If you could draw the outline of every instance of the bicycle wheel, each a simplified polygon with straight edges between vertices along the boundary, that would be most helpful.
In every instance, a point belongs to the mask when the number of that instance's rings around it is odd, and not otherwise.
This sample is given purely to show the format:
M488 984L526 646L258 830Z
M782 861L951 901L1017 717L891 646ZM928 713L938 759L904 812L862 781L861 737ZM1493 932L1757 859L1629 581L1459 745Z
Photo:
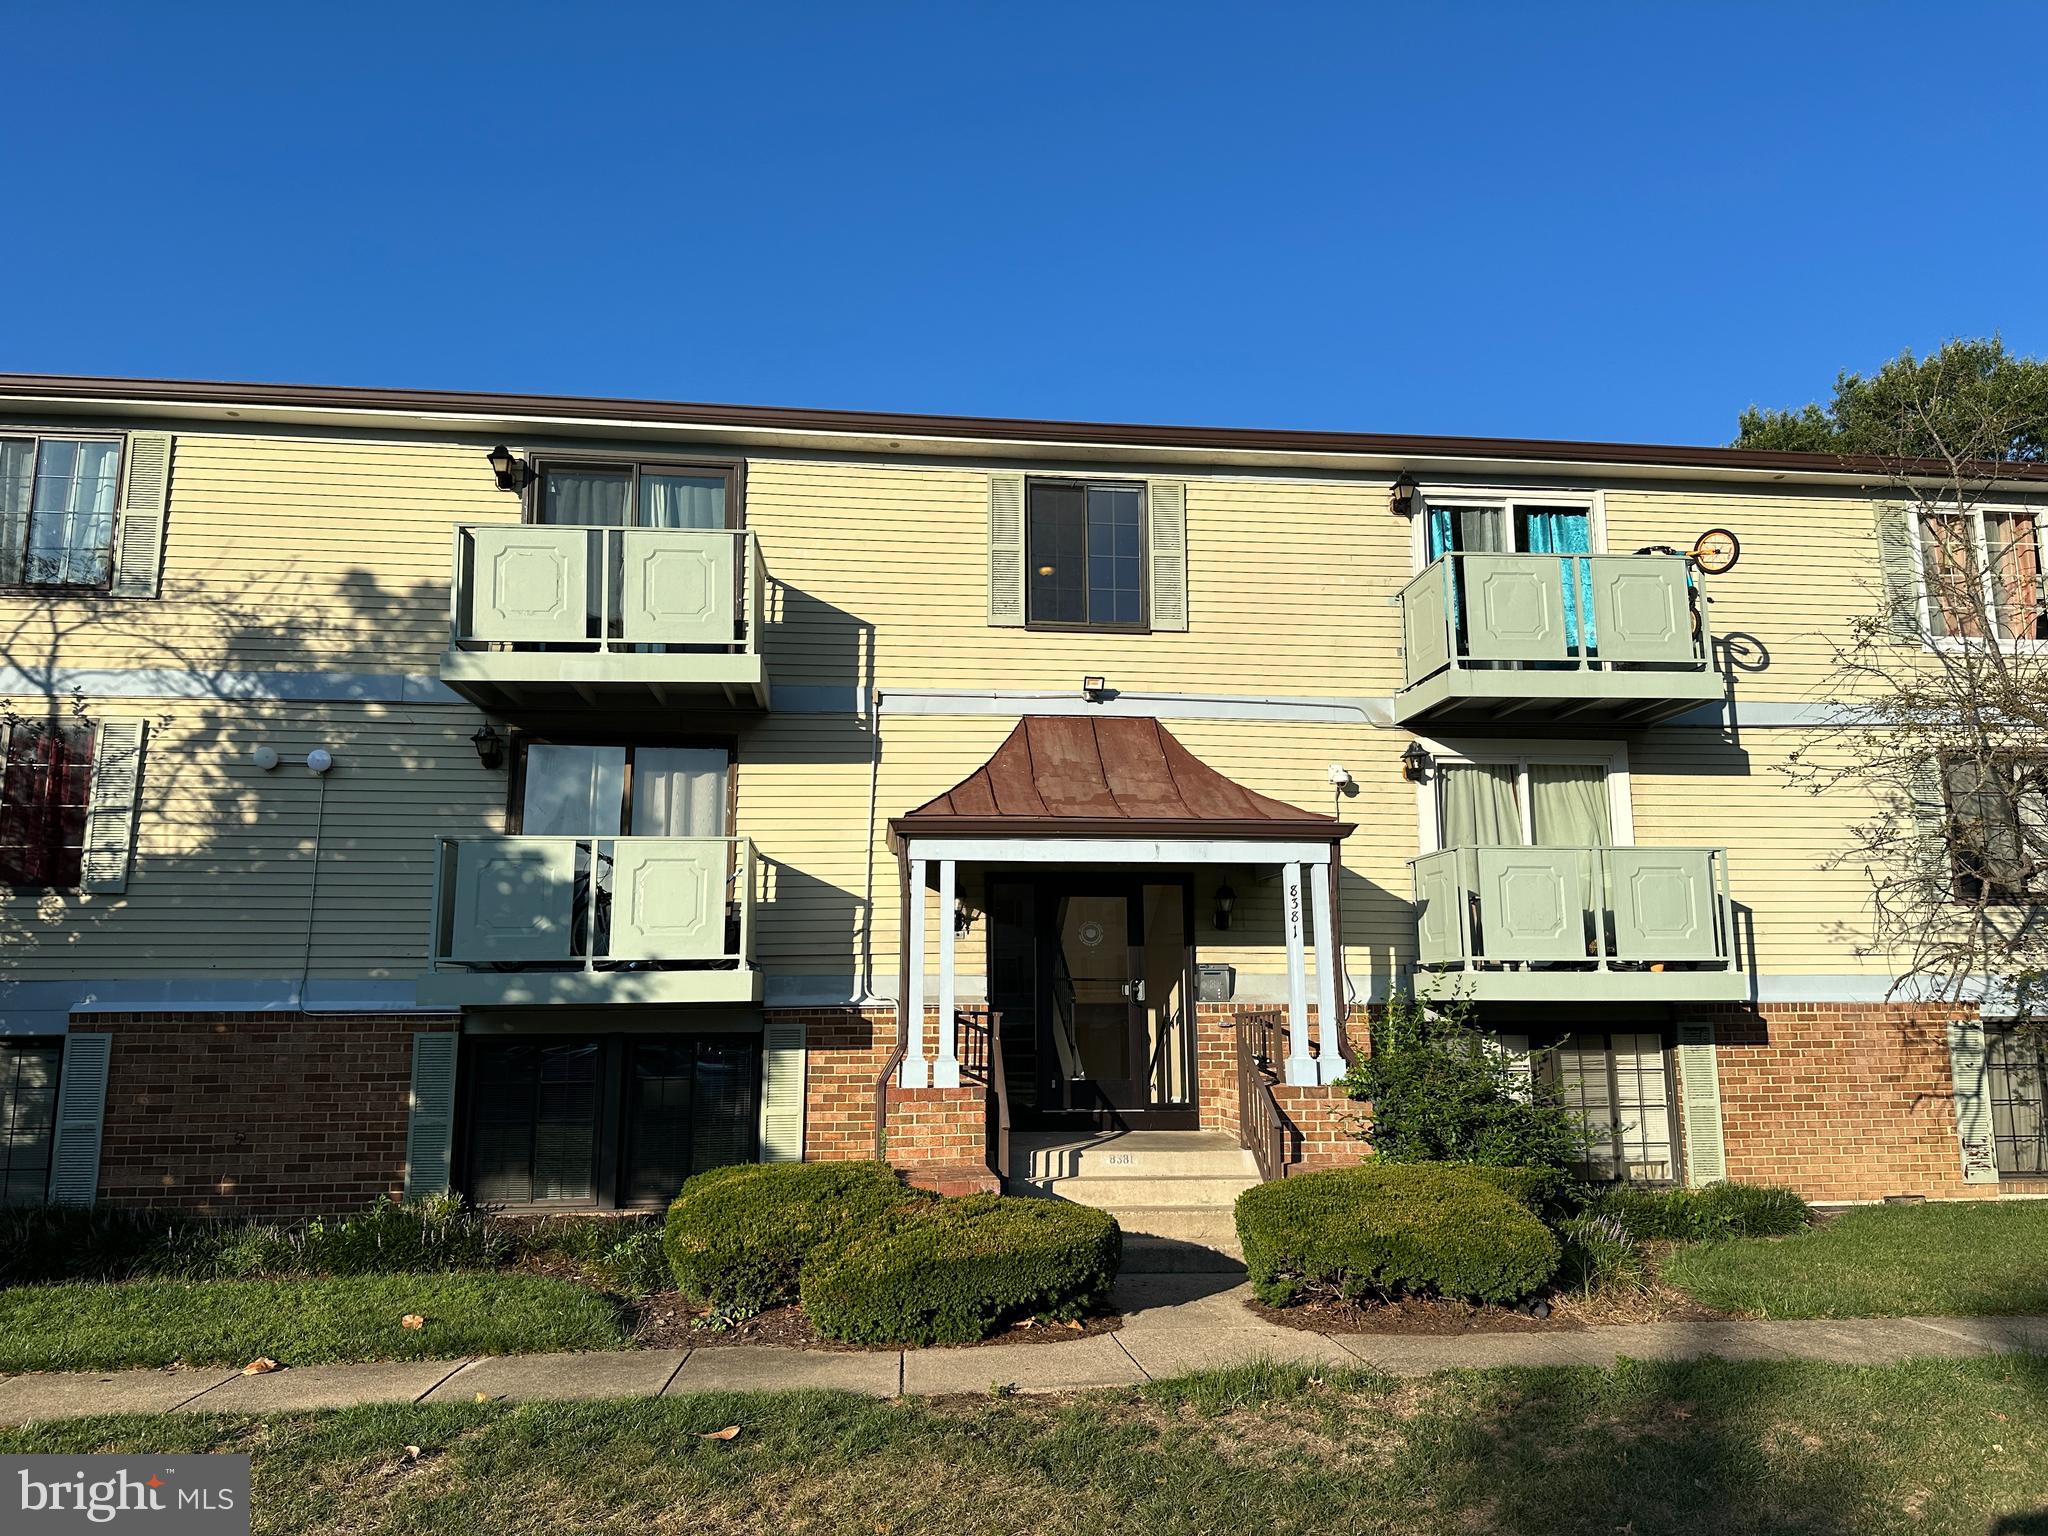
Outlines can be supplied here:
M1691 553L1691 558L1700 569L1709 574L1723 574L1739 561L1741 547L1739 539L1732 531L1722 528L1713 528L1700 535Z

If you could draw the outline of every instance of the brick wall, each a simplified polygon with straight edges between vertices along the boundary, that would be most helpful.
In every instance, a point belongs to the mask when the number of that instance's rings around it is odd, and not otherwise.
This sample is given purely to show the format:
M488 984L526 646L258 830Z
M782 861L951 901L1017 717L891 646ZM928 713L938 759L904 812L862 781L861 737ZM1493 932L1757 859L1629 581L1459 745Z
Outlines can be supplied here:
M1997 1184L1967 1185L1961 1175L1946 1027L1953 1011L1902 1005L1779 1004L1754 1012L1739 1007L1688 1009L1684 1016L1714 1023L1728 1175L1734 1181L1786 1184L1811 1200L1873 1200L1897 1193L1956 1198L1996 1195Z
M1289 1126L1289 1161L1302 1171L1353 1165L1364 1159L1371 1147L1361 1134L1369 1124L1367 1107L1349 1098L1342 1088L1335 1085L1307 1086L1277 1084L1272 1092Z
M805 1156L807 1160L853 1160L874 1158L875 1083L897 1041L894 1009L864 1010L850 1007L841 1009L768 1011L769 1023L803 1022L808 1046L806 1107Z
M351 1210L402 1189L408 1119L412 1034L427 1028L453 1028L453 1020L404 1016L306 1017L284 1013L94 1015L74 1031L112 1035L100 1171L100 1198L109 1204L172 1208L217 1215L290 1216Z
M886 1153L890 1162L899 1167L924 1164L954 1167L985 1164L987 1156L987 1093L979 1083L952 1088L889 1089Z

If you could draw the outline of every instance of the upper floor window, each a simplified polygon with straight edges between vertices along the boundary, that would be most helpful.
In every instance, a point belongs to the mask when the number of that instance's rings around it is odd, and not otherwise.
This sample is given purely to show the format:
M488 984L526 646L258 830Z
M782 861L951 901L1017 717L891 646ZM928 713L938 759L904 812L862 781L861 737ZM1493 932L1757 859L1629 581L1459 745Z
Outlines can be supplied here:
M521 835L577 837L722 837L729 834L731 753L725 746L594 745L527 740L521 755L515 800Z
M1917 520L1918 564L1923 618L1928 635L1938 638L1982 639L1988 634L2010 641L2048 639L2048 603L2045 599L2037 513L2025 509L1974 508L1954 511L1925 510Z
M76 888L81 882L95 733L89 724L72 721L23 721L0 726L0 742L4 742L4 772L0 772L0 884L20 888Z
M40 586L105 587L111 579L121 447L119 440L52 436L0 436L0 582Z
M1484 846L1582 847L1613 844L1615 786L1610 778L1611 761L1557 761L1505 755L1477 761L1439 761L1435 779L1439 847Z
M1057 626L1138 629L1146 625L1146 554L1145 491L1141 485L1036 478L1028 482L1027 557L1030 624Z
M1592 551L1592 519L1590 506L1583 503L1550 504L1537 499L1467 499L1446 497L1427 501L1425 564L1448 554L1518 553L1547 554L1580 554Z
M2021 902L2048 899L2048 759L2004 758L1987 764L1968 758L1953 758L1943 764L1955 896L1970 902Z
M720 529L738 526L734 470L730 467L638 463L542 462L533 514L538 522L557 525L681 529Z

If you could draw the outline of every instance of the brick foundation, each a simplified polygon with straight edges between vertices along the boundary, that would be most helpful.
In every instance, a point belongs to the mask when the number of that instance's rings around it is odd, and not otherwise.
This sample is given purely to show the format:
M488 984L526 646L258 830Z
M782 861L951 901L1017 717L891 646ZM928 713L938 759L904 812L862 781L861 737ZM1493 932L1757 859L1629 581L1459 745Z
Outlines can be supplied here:
M1731 1180L1788 1185L1812 1201L1866 1201L1902 1193L1952 1199L1996 1196L1997 1184L1967 1184L1962 1180L1946 1029L1953 1012L1905 1005L1781 1004L1754 1011L1737 1007L1688 1009L1680 1016L1714 1023L1728 1176Z
M452 1019L372 1015L312 1018L291 1014L103 1014L80 1020L73 1032L112 1035L100 1168L100 1199L108 1204L184 1210L200 1214L275 1217L347 1211L403 1189L413 1034L454 1027Z
M1296 1086L1281 1084L1272 1090L1290 1129L1289 1162L1293 1172L1355 1165L1368 1155L1371 1146L1362 1133L1370 1126L1367 1107L1351 1099L1339 1085Z

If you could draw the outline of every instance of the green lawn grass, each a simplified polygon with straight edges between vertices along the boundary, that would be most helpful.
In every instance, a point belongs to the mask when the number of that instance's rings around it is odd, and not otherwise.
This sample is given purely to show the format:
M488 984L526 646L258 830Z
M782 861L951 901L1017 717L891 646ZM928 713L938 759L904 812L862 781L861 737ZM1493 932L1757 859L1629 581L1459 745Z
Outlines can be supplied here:
M842 1394L723 1395L583 1404L384 1406L266 1419L180 1415L70 1421L0 1434L0 1452L247 1452L254 1458L254 1529L261 1536L505 1536L509 1533L860 1533L864 1536L1260 1533L1675 1533L2024 1533L2048 1530L2048 1361L2008 1358L1861 1368L1786 1362L1626 1364L1619 1369L1473 1372L1417 1382L1269 1367L1068 1398L881 1402ZM731 1442L701 1438L727 1424L740 1426Z
M1662 1278L1711 1306L1771 1317L2048 1314L2048 1200L1863 1207L1851 1210L1822 1226L1783 1239L1738 1239L1679 1248L1662 1265Z
M481 1272L454 1274L394 1274L277 1281L148 1282L41 1286L0 1290L0 1371L100 1369L180 1363L241 1365L263 1355L288 1366L348 1360L398 1360L626 1346L629 1336L615 1304L581 1285L527 1275ZM425 1326L413 1331L400 1325L407 1314L421 1315Z

